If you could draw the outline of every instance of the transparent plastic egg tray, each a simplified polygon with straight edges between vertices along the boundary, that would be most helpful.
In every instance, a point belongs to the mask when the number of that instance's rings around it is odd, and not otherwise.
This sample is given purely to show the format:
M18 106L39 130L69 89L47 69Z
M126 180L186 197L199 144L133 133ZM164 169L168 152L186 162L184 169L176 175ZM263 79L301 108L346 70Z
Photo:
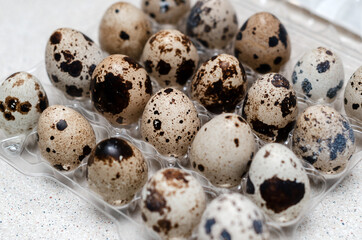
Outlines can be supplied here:
M37 144L37 135L36 129L29 133L8 138L0 131L0 158L24 174L34 176L44 176L53 178L83 199L90 203L113 220L117 227L120 239L158 239L157 235L147 228L142 221L140 210L140 191L130 203L121 207L112 206L88 188L86 176L87 160L85 159L79 167L70 172L59 171L51 166L46 160L41 157ZM263 1L259 2L250 0L236 1L231 1L238 15L239 27L249 17L253 14L260 11L268 11L277 16L285 26L288 32L292 46L291 58L282 69L280 73L290 80L295 63L306 51L322 46L332 49L342 59L345 75L345 86L354 71L362 64L362 54L360 46L360 38L339 27L310 14L304 10L283 1ZM187 155L177 158L163 156L150 144L142 140L140 133L140 121L129 126L114 127L104 118L94 111L90 100L82 101L67 99L62 92L52 86L45 69L45 64L42 62L28 72L40 79L47 93L50 105L59 104L68 106L79 112L91 123L96 135L97 143L104 139L111 137L118 137L129 141L141 150L148 164L150 177L159 169L169 167L176 167L181 168L190 173L198 179L202 185L209 201L222 193L230 191L244 193L246 176L238 187L230 189L218 188L209 183L204 177L191 169ZM305 215L311 211L322 200L324 196L340 182L362 158L362 123L353 119L349 119L354 131L356 139L356 150L344 171L336 175L324 175L320 173L307 163L303 163L308 175L312 190L311 198L299 216L291 222L283 223L278 223L265 216L268 226L272 233L272 239L292 239L295 231ZM207 50L199 47L200 64L215 54L224 52L233 54L233 44L230 44L225 50ZM203 124L215 116L209 112L195 101L194 103ZM345 114L343 107L343 88L333 103L329 104L343 114ZM316 104L300 96L298 100L299 114L308 106ZM97 40L98 22L93 29L78 29ZM249 88L258 75L246 67ZM153 94L160 88L153 78ZM189 96L190 79L183 90ZM266 144L255 136L259 147ZM235 112L240 115L242 102L237 107ZM284 144L290 147L291 132L289 137ZM195 227L194 233L190 239L197 239ZM155 30L166 27L154 25Z

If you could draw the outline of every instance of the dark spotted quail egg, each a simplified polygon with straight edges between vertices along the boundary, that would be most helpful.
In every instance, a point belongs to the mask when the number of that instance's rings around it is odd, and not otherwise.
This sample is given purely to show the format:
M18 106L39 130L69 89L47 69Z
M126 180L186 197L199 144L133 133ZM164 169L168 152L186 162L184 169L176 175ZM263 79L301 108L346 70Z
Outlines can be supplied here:
M221 195L215 199L208 205L203 214L198 230L198 240L212 240L216 239L241 240L249 239L258 240L265 240L269 239L270 235L268 227L265 224L265 219L263 214L255 204L246 197L237 193L228 193Z
M147 42L142 53L141 60L149 74L155 78L162 87L171 86L182 87L193 74L197 67L199 59L199 57L196 49L188 37L177 30L161 30L150 38Z
M75 98L82 98L89 97L89 89L91 76L96 66L103 58L100 48L88 37L82 33L76 30L68 28L60 28L53 32L47 44L45 58L46 68L48 75L51 80L52 84L64 92L68 97Z
M344 98L344 108L346 113L349 117L359 119L357 120L362 121L362 67L361 65L351 77L345 89Z
M89 155L96 144L96 138L92 127L86 119L81 114L70 108L59 105L54 105L47 108L41 115L39 119L37 131L38 131L38 145L41 155L52 165L59 170L69 171L74 169L79 166L84 159Z
M131 201L136 193L140 190L147 181L148 173L148 166L141 152L132 144L124 140L117 138L111 138L102 141L96 146L89 158L88 163L88 167L87 178L89 187L102 196L104 200L114 205L123 205Z
M266 213L274 220L280 222L287 222L297 218L306 206L310 197L310 185L308 177L303 167L301 162L295 154L288 148L284 145L276 143L270 143L261 148L256 154L251 164L246 185L246 192L251 199Z
M238 22L237 18L236 13L231 3L227 0L198 0L192 8L188 16L187 21L186 29L187 35L196 39L206 47L211 48L224 48L231 40L235 35L237 31L238 27Z
M302 93L313 101L324 103L322 102L332 102L335 98L338 92L342 89L344 81L344 73L342 61L337 55L330 50L323 47L319 47L306 53L295 65L292 77L293 84L296 91Z
M129 3L125 2L116 2L107 9L102 18L99 28L99 40L101 48L111 54L124 54L138 60L142 52L142 50L147 40L151 35L151 24L146 15L141 10Z
M203 126L197 134L191 146L189 154L192 167L206 177L214 185L222 187L233 187L239 185L241 182L242 176L247 172L248 167L256 149L256 145L254 136L250 127L241 117L235 114L228 113L219 115L211 120Z
M190 0L142 0L142 7L143 11L149 15L150 17L155 19L158 23L165 24L176 24L184 14L189 11L190 7Z
M228 112L233 112L236 106L243 98L246 92L246 75L243 67L235 57L227 54L222 54L213 57L202 65L198 70L193 79L191 87L191 92L192 98L197 100L210 111L215 113Z
M144 68L131 58L125 55L117 54L106 57L94 70L91 82L91 99L96 110L100 113L113 124L130 124L136 122L142 114L144 108L152 93L152 86L150 78Z
M296 127L293 134L292 148L296 155L313 165L318 170L327 174L335 174L344 170L355 149L355 140L354 133L347 119L344 117L334 109L330 107L322 105L316 105L307 108L297 119Z
M291 45L288 34L283 24L273 15L267 12L260 12L251 16L242 26L236 36L235 49L235 55L241 62L246 64L259 73L278 72L282 66L289 60L291 51Z
M184 239L190 236L193 229L198 225L206 205L206 199L205 194L201 185L193 176L180 169L170 168L166 168L155 173L147 183L142 192L141 206L142 216L143 220L147 226L153 229L153 231L157 232L162 239Z
M184 155L187 151L200 127L201 123L196 110L191 100L182 92L173 88L166 88L159 91L150 99L146 106L142 116L141 127L141 132L143 139L153 145L161 154L178 157Z
M245 98L242 112L242 116L250 125L255 133L263 140L269 142L284 142L288 137L289 132L293 129L298 112L296 94L292 86L286 78L277 73L270 73L262 76L253 83Z
M6 132L6 134L11 135L25 133L33 129L36 125L41 114L48 106L48 100L45 91L36 77L26 72L18 72L13 74L6 79L2 83L0 87L0 128Z

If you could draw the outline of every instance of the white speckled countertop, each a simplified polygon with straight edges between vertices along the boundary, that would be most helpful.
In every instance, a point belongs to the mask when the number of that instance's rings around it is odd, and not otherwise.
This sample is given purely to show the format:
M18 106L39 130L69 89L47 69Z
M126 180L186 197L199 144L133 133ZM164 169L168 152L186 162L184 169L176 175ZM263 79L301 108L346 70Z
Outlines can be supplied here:
M90 204L84 201L64 187L52 180L42 177L31 177L25 176L0 160L0 239L117 239L115 224ZM59 27L71 27L77 29L87 29L99 21L104 11L114 0L91 1L81 0L46 1L40 0L18 0L12 1L0 0L0 78L4 79L13 72L26 70L43 60L46 42L52 31ZM297 231L297 239L303 240L332 239L361 239L362 233L362 209L361 205L362 197L361 187L362 177L362 164L358 164L353 170L305 219ZM132 1L136 4L140 1Z

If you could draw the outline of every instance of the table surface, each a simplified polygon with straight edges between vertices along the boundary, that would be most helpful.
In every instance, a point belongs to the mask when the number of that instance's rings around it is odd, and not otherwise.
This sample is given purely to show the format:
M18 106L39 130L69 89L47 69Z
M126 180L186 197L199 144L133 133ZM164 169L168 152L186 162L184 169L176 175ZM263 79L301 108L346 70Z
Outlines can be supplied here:
M115 224L103 214L58 183L44 177L29 177L20 173L4 162L0 160L0 239L117 239ZM85 29L95 23L99 22L104 11L115 0L92 1L92 4L85 0L72 1L68 0L59 1L25 0L6 1L0 0L0 78L4 79L12 73L29 69L44 59L44 55L46 42L52 31L59 27L71 27L77 29ZM358 164L352 171L312 212L308 214L297 231L296 239L304 240L331 239L361 239L362 233L362 208L360 203L362 199L361 189L362 175L362 164ZM134 5L140 1L133 1Z

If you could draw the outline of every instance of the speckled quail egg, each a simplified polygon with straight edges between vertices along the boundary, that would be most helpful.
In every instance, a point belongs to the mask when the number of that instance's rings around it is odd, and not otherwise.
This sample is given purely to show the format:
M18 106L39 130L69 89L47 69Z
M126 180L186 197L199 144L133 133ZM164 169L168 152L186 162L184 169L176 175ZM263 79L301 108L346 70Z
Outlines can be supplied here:
M289 132L293 129L298 112L296 94L292 86L287 79L280 74L276 73L270 73L262 76L255 81L249 90L245 98L242 110L242 116L250 125L255 133L263 140L269 142L284 142L288 137Z
M143 221L149 227L159 234L162 239L181 239L189 237L192 231L198 224L201 218L203 212L206 206L206 198L202 187L198 181L191 175L180 169L172 168L166 168L159 171L153 175L146 185L142 192L141 207Z
M295 154L288 148L284 145L276 143L271 143L262 147L256 154L251 164L246 185L246 192L251 199L266 213L274 220L280 222L287 222L293 220L298 217L305 208L310 198L310 185L308 177L303 167L301 162Z
M295 65L292 77L293 84L296 91L302 93L311 100L318 102L332 102L335 98L338 92L342 89L344 81L344 73L342 61L337 55L330 50L323 47L319 47L306 53Z
M89 97L89 89L91 76L96 66L103 58L100 48L87 36L76 30L68 28L60 28L53 32L46 46L45 60L47 73L53 85L54 85L65 93L67 97L76 98L82 98Z
M222 54L213 57L202 65L198 70L193 79L191 87L191 92L192 98L197 100L210 111L215 113L228 112L233 112L236 106L242 99L245 95L246 91L246 75L243 67L235 57L227 54Z
M193 74L197 67L199 58L196 48L187 36L177 30L161 30L150 38L147 42L142 53L141 60L149 74L155 78L162 87L171 86L182 87Z
M138 60L142 52L142 50L147 40L152 35L151 24L146 15L141 10L129 3L125 2L116 2L107 9L102 18L99 28L99 40L101 48L111 54L122 54L127 55L137 60Z
M0 112L2 113L0 116L0 128L5 131L6 134L11 135L26 133L35 127L41 114L48 106L48 100L45 91L37 78L29 73L23 72L17 72L5 79L0 86Z
M362 66L360 66L351 77L345 89L344 98L344 108L346 113L349 117L359 119L357 120L362 121Z
M140 190L147 181L148 173L148 165L139 149L129 142L119 138L109 138L98 143L89 158L88 163L88 167L87 178L89 187L102 196L104 200L114 205L123 205L131 201L136 193Z
M262 212L259 209L253 202L243 195L236 193L229 193L221 195L215 199L208 205L203 214L198 230L198 240L212 240L216 239L241 240L249 239L258 240L265 240L269 239L270 235L268 227L265 224L265 219Z
M249 66L257 72L262 74L270 72L279 72L280 68L289 60L291 52L291 43L287 32L284 26L280 21L280 20L270 13L266 12L260 12L251 16L242 26L236 36L235 47L235 56L243 63Z
M235 10L232 5L228 0L198 0L192 8L188 16L187 20L186 29L187 35L196 39L202 44L206 47L211 48L224 48L231 40L235 35L238 29L238 21Z
M141 132L143 139L153 145L157 149L159 153L170 156L178 157L184 155L187 151L200 127L201 123L196 110L191 100L182 92L173 88L166 88L158 91L148 102L143 113L141 123Z
M322 105L316 105L307 108L297 119L296 127L293 134L292 148L296 155L313 165L318 170L327 174L335 174L344 170L350 158L355 150L355 139L353 130L347 119L334 109L330 107Z
M142 114L144 108L152 93L152 86L150 78L144 68L131 58L125 55L117 54L115 55L111 55L106 58L98 65L94 71L91 82L91 99L96 110L100 113L113 124L129 124L137 121Z
M72 170L79 166L84 159L89 155L96 144L95 134L92 127L86 119L78 112L70 108L59 105L54 105L45 109L39 118L37 132L38 130L38 147L43 158L50 162L51 165L57 169L63 171L67 171Z
M151 18L155 19L158 23L165 24L176 24L180 19L182 17L189 11L190 7L190 0L142 0L142 8L144 12L148 14Z
M217 116L205 124L196 135L191 147L189 154L191 165L194 169L206 177L214 185L222 187L233 187L239 185L241 182L242 177L247 171L256 148L255 138L250 127L246 122L246 121L236 114L226 113Z

